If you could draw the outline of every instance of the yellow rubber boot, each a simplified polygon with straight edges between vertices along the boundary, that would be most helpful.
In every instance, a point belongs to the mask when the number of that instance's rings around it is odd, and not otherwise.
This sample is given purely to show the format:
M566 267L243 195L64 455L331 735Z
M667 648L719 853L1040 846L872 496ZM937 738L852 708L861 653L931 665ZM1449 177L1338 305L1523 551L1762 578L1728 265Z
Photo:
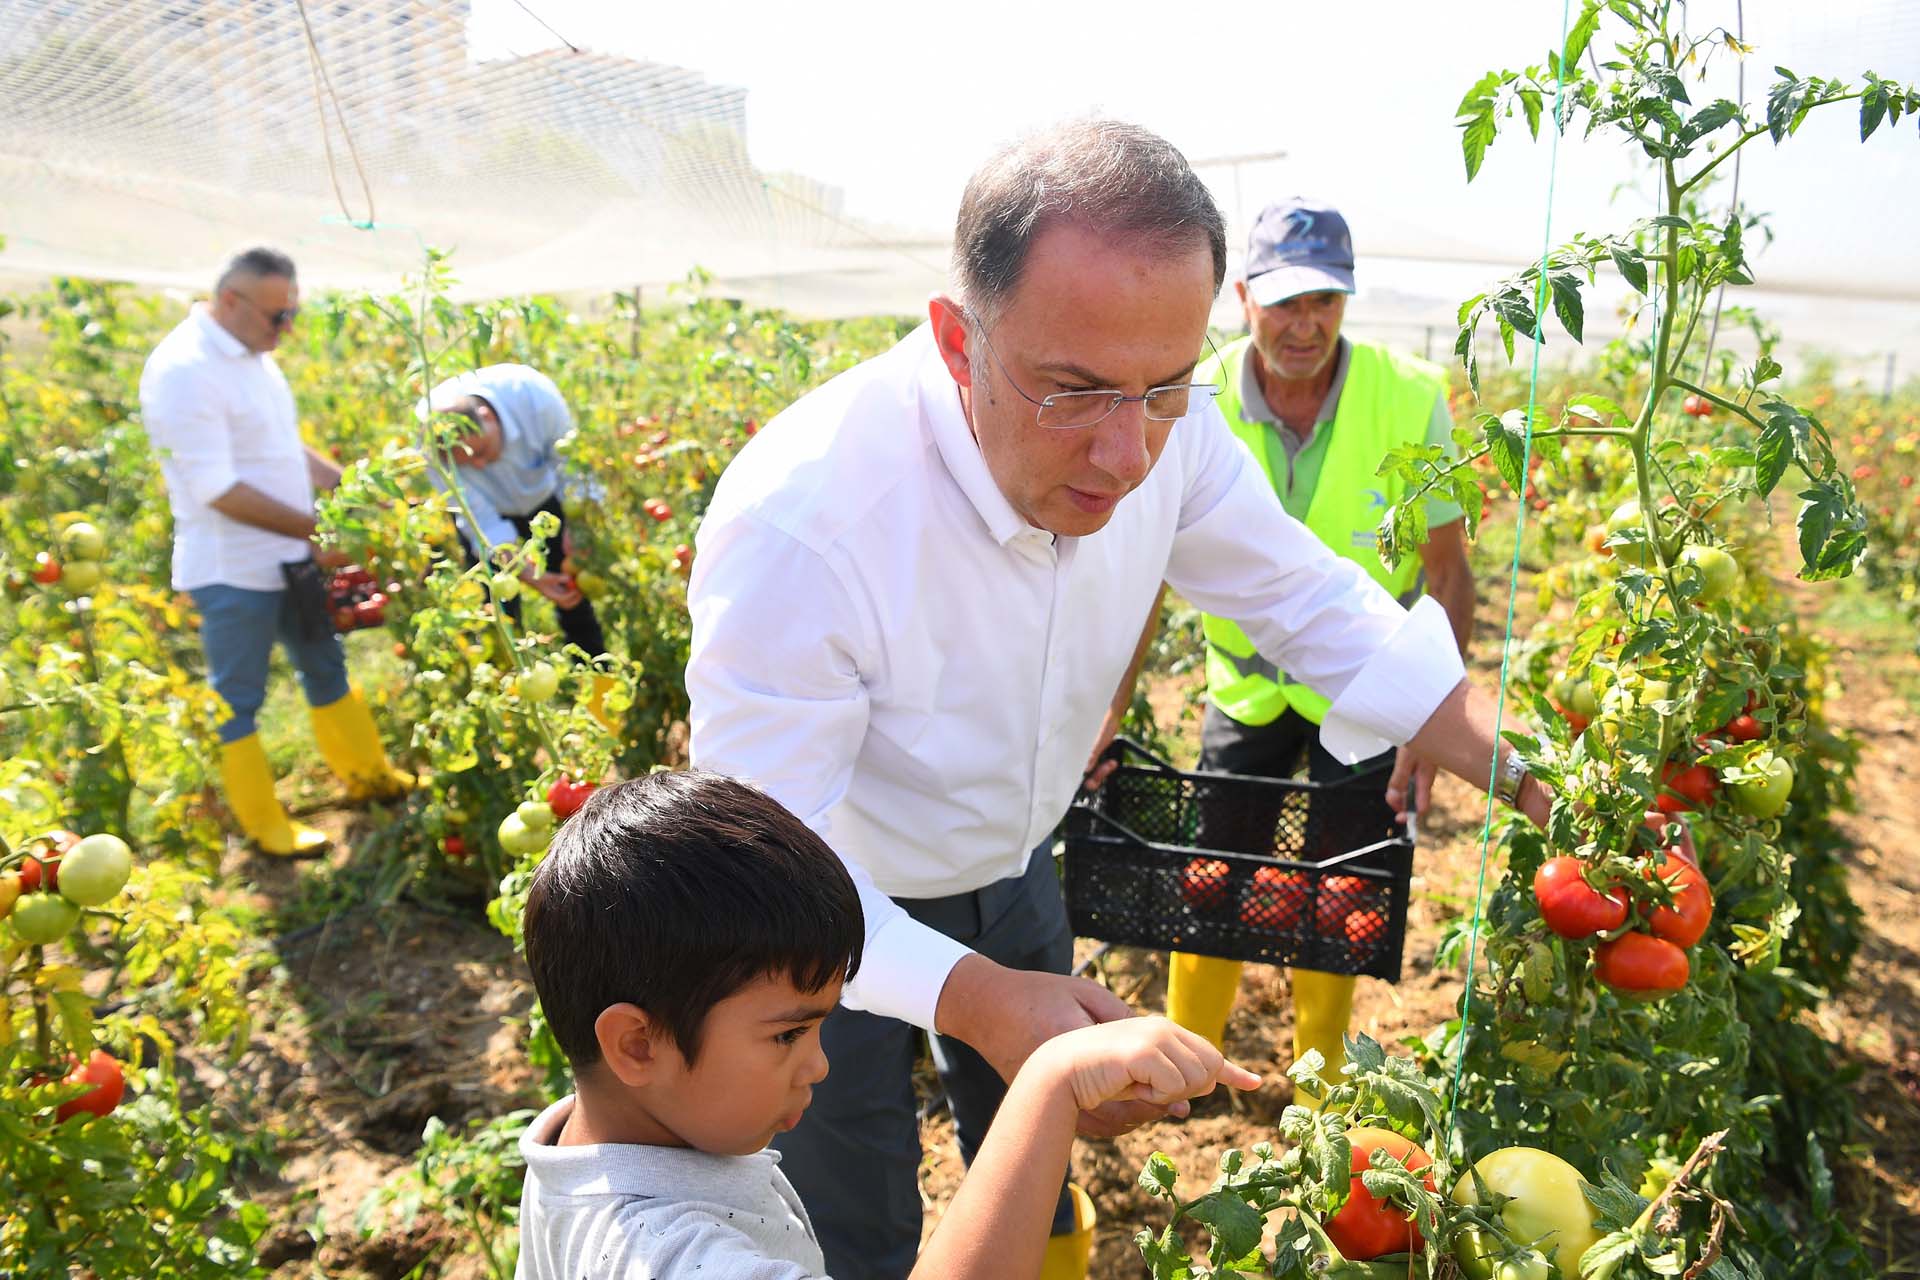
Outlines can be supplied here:
M1040 1273L1040 1280L1086 1280L1089 1270L1093 1231L1097 1218L1092 1201L1078 1184L1068 1183L1068 1190L1074 1204L1075 1222L1074 1229L1070 1234L1051 1236L1047 1242Z
M334 703L310 708L316 742L327 764L346 786L349 796L356 800L391 798L411 790L417 784L413 775L390 765L370 711L355 688Z
M1355 978L1349 975L1338 975L1306 969L1295 969L1291 972L1294 1006L1294 1060L1298 1061L1309 1049L1317 1049L1327 1061L1319 1074L1330 1084L1338 1084L1345 1061L1344 1040L1351 1018ZM1320 1099L1305 1090L1299 1090L1297 1099L1302 1105L1317 1109Z
M1169 1020L1209 1040L1217 1050L1222 1047L1225 1026L1238 992L1243 966L1240 961L1176 952L1170 953L1166 1009Z
M305 856L320 853L330 843L323 833L292 821L274 794L274 780L257 733L221 746L223 782L229 808L250 840L264 852L281 856Z

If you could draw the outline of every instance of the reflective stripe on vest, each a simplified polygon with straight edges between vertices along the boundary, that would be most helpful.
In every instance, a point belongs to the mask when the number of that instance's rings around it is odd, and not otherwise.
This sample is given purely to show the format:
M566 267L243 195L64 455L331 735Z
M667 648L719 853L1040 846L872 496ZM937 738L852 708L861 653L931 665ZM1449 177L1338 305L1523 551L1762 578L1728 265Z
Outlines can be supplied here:
M1381 562L1377 548L1377 526L1386 509L1399 499L1403 486L1377 474L1381 461L1395 445L1424 443L1435 399L1444 392L1447 377L1439 367L1368 344L1350 343L1348 368L1333 422L1318 428L1331 434L1303 523L1336 554L1353 561L1404 604L1411 604L1423 592L1422 567L1416 554L1391 570ZM1307 686L1288 681L1232 620L1206 614L1208 695L1229 717L1251 726L1269 724L1290 706L1313 723L1322 723L1330 702ZM1274 428L1241 415L1241 365L1252 345L1248 336L1226 346L1196 373L1196 381L1217 381L1224 391L1216 400L1229 427L1245 443L1279 494L1285 472L1276 470Z

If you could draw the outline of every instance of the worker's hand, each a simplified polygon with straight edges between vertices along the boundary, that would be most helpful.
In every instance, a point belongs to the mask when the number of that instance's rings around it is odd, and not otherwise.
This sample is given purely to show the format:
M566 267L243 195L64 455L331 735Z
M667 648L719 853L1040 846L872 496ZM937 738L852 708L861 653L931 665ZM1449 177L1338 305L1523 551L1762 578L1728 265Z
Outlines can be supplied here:
M333 571L346 567L354 562L354 557L346 551L335 548L324 548L316 546L313 551L312 559L323 569Z
M570 609L579 605L584 598L571 576L558 573L546 573L533 576L527 579L530 586L561 609Z
M1209 1093L1218 1082L1247 1091L1259 1087L1261 1077L1227 1061L1208 1040L1160 1016L1103 1023L1070 1031L1040 1045L1023 1071L1043 1072L1071 1090L1076 1105L1085 1113L1115 1100L1129 1100L1163 1107Z
M1086 979L1007 968L976 954L968 954L951 971L936 1008L936 1029L970 1044L1009 1082L1039 1045L1065 1032L1100 1023L1132 1019L1134 1011L1105 987ZM1080 1112L1076 1130L1085 1137L1114 1137L1166 1115L1185 1116L1190 1108L1184 1099L1163 1105L1128 1099L1117 1099Z
M1124 715L1110 708L1104 717L1087 763L1083 785L1087 791L1096 790L1119 765L1118 758L1105 760L1101 759L1118 733Z
M1395 811L1396 819L1404 824L1409 818L1409 799L1413 816L1423 818L1430 806L1430 795L1437 767L1434 763L1420 760L1409 748L1401 747L1397 752L1395 764L1386 788L1386 802Z

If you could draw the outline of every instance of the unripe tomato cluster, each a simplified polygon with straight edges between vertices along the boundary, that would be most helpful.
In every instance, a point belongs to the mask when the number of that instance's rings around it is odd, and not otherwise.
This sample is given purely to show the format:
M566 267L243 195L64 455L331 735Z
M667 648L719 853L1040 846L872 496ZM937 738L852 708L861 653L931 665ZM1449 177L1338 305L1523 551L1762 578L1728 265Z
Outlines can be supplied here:
M103 559L106 549L106 537L97 526L83 519L72 519L58 533L58 551L44 550L36 554L32 576L34 581L43 585L62 584L73 595L83 595L97 588L104 579Z
M31 945L45 945L59 940L79 922L83 908L99 907L117 895L126 884L132 869L132 851L119 837L104 832L83 838L63 829L35 839L18 859L0 859L0 918L6 919L14 936Z

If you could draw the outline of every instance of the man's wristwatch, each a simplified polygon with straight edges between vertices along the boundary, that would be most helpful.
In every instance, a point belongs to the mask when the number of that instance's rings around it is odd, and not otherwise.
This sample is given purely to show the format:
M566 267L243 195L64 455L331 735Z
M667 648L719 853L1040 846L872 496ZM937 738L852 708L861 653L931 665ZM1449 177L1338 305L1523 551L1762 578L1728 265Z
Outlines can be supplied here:
M1529 769L1517 751L1510 750L1501 762L1495 781L1494 793L1496 798L1509 807L1517 807L1519 794L1524 781L1529 775Z

